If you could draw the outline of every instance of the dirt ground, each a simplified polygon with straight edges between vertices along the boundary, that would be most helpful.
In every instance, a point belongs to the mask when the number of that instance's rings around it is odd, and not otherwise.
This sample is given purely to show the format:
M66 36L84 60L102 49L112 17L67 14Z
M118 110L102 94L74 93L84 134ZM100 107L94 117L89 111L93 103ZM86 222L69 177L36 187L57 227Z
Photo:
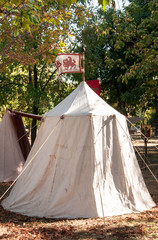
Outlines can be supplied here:
M97 240L105 239L110 240L123 240L121 239L130 240L139 240L158 239L158 183L155 178L158 178L158 139L150 139L147 144L148 148L147 147L146 165L140 157L145 154L144 141L138 136L134 136L134 145L136 150L136 154L148 189L157 206L149 210L142 213L133 214L127 214L120 216L107 217L103 218L85 219L51 219L39 218L23 216L19 214L12 213L3 209L0 204L0 239L18 240L33 239L39 240L43 239L48 240ZM11 183L0 183L0 196L1 196Z
M150 193L155 202L158 204L158 161L158 138L153 138L148 140L147 145L147 154L145 157L145 144L143 139L141 139L139 135L138 136L134 136L133 144L135 148L137 158L143 175L145 182ZM143 158L145 161L145 163L144 164ZM147 167L146 165L147 163Z

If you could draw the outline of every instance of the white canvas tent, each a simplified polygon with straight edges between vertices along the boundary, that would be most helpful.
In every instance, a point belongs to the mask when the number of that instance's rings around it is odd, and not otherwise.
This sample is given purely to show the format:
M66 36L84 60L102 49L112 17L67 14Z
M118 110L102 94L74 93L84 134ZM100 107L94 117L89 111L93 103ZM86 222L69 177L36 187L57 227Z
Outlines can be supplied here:
M38 135L31 151L25 164L26 169L16 183L9 196L2 203L3 207L8 210L30 216L34 216L52 218L57 218L100 217L118 215L134 212L141 212L156 205L151 198L145 184L131 143L126 121L125 117L111 107L89 88L85 82L82 82L73 92L51 111L45 114Z
M4 115L0 124L0 182L4 182L13 181L18 175L21 171L24 163L24 157L21 150L15 128L12 119L11 115L12 115L10 111L7 110Z

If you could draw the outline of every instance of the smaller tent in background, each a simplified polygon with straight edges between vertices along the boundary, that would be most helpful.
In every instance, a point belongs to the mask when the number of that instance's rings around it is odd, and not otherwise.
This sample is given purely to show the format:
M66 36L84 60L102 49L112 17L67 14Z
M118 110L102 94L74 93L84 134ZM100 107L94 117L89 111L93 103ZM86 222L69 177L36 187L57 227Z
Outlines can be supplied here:
M24 163L27 157L30 150L30 144L27 137L23 123L21 116L16 114L10 110L8 109L7 109L4 115L0 124L0 182L6 182L15 180L15 179L21 171Z

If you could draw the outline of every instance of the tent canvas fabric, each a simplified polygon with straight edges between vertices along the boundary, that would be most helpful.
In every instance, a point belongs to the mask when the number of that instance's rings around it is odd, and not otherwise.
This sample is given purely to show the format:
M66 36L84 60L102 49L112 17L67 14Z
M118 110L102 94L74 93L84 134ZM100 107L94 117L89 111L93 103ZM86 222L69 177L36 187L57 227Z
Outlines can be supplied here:
M19 143L18 139L20 132L20 127L22 123L20 118L13 116L13 114L8 110L7 109L4 115L0 124L0 182L6 182L13 181L18 176L22 169L25 159L26 154L26 150L22 152L21 148L24 144L23 140L22 139ZM25 143L25 145L25 150L27 147ZM18 128L17 126L18 123ZM18 134L17 132L18 129Z
M10 115L14 126L15 132L16 130L16 136L17 134L19 144L24 158L26 160L29 153L31 149L31 146L27 136L27 134L25 130L24 124L23 123L22 118L19 114L14 112L15 111L7 110L10 111Z
M135 212L141 212L155 206L155 205L146 187L138 164L130 138L126 120L124 116L115 110L96 94L85 82L81 82L79 86L67 97L53 109L44 115L42 123L36 140L24 166L25 170L14 186L9 196L2 202L2 206L6 209L29 216L52 218L79 218L100 217L118 215Z

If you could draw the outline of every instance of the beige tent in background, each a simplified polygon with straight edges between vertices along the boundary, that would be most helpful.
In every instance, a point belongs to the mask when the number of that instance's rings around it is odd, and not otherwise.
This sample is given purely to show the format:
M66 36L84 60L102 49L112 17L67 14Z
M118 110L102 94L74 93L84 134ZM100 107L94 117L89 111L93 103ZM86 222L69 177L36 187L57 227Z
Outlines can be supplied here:
M14 181L17 177L21 171L24 163L29 153L31 148L25 128L22 120L22 116L24 117L38 119L36 120L41 120L42 116L20 112L14 110L6 109L6 111L4 115L0 124L0 182L5 182Z
M19 138L26 133L25 132L24 126L22 120L20 116L16 115L9 110L7 109L4 115L0 124L0 182L4 182L13 181L18 175L21 171L26 158L27 158L30 147L29 142L26 138L26 136L21 139Z
M100 217L118 215L135 212L141 212L147 210L155 205L147 189L142 176L129 135L126 119L123 115L116 111L91 90L85 82L81 82L79 86L66 98L52 110L44 115L42 123L36 140L24 166L25 170L17 181L10 194L2 203L3 207L8 210L30 216L53 218L79 218Z

